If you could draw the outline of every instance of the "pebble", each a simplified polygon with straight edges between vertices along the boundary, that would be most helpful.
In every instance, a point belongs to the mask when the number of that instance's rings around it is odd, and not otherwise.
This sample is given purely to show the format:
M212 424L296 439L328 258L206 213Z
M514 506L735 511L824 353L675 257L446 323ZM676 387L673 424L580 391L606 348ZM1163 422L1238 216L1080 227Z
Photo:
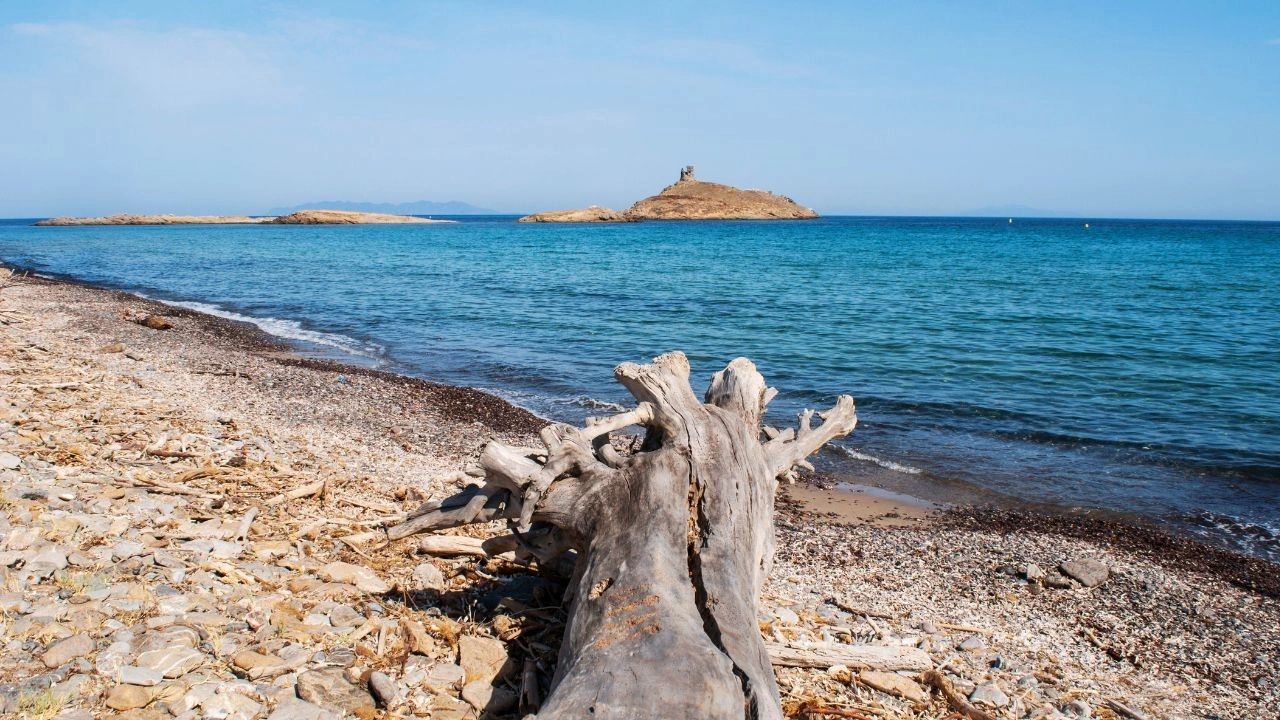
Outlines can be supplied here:
M428 687L438 690L447 690L451 688L455 688L463 683L466 674L462 667L455 663L434 665L428 672L424 681Z
M998 686L993 683L985 683L977 686L969 696L970 701L977 703L981 703L998 708L1003 707L1009 703L1009 698Z
M391 587L372 570L364 566L341 562L333 562L321 567L319 574L322 578L330 582L343 583L353 585L365 592L373 594L382 594L390 591Z
M21 459L17 456L7 452L0 452L0 469L18 469L21 465Z
M341 720L342 714L337 711L325 708L307 701L295 698L287 698L278 704L273 712L268 716L266 720Z
M381 672L372 672L368 679L370 691L374 698L381 707L388 708L394 706L399 694L398 689L394 681L388 676Z
M273 655L265 654L250 650L244 650L235 654L232 659L232 664L236 667L246 671L250 671L256 668L267 667L273 667L285 664L282 659Z
M191 648L178 646L141 653L136 660L138 666L159 671L166 678L170 679L179 677L204 664L206 657L203 653Z
M366 617L349 606L345 605L339 605L329 612L328 619L331 625L335 627L352 627L363 624L365 621Z
M407 649L412 653L423 655L433 655L437 648L437 643L426 631L422 623L406 618L402 618L401 625L406 642Z
M445 586L445 579L442 571L433 564L429 563L423 563L415 567L412 575L416 590L443 590Z
M466 635L459 638L459 658L465 677L465 682L469 684L478 680L490 683L510 669L507 651L504 644L493 638Z
M323 668L302 673L298 676L296 690L299 698L324 707L337 707L352 713L374 710L374 700L368 692L346 679L344 671L339 668Z
M59 667L75 659L89 654L95 649L95 643L89 635L83 633L72 636L51 645L41 656L41 660L47 668Z
M1080 700L1072 700L1063 707L1063 711L1066 715L1078 718L1088 718L1092 717L1092 708L1086 703Z
M123 666L119 668L118 674L120 682L125 684L149 687L157 685L161 683L164 677L162 673L155 669L135 666Z
M109 690L104 703L110 708L122 711L142 708L149 704L156 696L155 688L145 687L134 685L118 685Z
M858 681L876 690L915 702L923 702L927 696L923 688L917 683L909 678L894 673L865 670L858 674Z
M783 625L796 625L800 623L800 619L797 613L792 609L784 607L778 607L773 612L774 617Z
M496 687L487 682L479 681L473 681L463 687L461 698L478 711L482 711L487 715L501 715L515 706L518 699L515 694L503 687Z
M957 646L962 651L970 652L982 649L986 646L985 640L979 635L975 634L967 637Z

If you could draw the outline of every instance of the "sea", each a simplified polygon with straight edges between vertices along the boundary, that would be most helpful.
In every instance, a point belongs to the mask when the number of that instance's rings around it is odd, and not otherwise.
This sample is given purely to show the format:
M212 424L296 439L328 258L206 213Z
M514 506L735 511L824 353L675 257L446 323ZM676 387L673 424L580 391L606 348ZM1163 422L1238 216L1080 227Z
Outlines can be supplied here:
M549 419L574 422L625 408L629 396L612 379L613 366L678 349L690 356L699 393L713 372L737 356L748 356L779 391L767 421L784 426L804 407L825 408L842 392L855 396L860 421L855 433L820 453L818 468L841 481L944 503L980 503L1065 509L1140 518L1261 557L1280 561L1280 223L1089 219L842 217L786 222L657 222L609 225L519 224L510 216L464 216L452 224L333 226L33 227L28 219L0 221L0 260L38 272L117 288L256 325L308 352L446 383L482 388Z

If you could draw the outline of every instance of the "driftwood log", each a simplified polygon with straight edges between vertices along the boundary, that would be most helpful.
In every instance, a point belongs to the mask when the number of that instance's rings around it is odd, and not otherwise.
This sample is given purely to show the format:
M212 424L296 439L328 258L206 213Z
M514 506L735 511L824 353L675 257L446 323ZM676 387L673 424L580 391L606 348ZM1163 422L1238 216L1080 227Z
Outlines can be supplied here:
M778 481L828 441L852 432L857 420L852 397L842 395L815 428L810 410L799 415L799 429L779 431L761 426L762 411L775 394L751 362L740 357L714 376L702 402L690 388L688 360L682 353L668 353L644 365L628 363L616 367L615 377L637 400L636 408L611 417L589 420L584 429L558 423L541 431L544 448L518 448L491 441L480 458L483 481L442 502L427 505L387 532L392 541L422 532L506 518L516 543L545 562L553 562L571 548L577 557L567 594L568 620L551 689L538 718L719 718L780 720L783 716L773 668L757 624L757 604L774 555L774 497ZM643 426L646 435L638 452L624 457L609 442L609 433L631 426Z

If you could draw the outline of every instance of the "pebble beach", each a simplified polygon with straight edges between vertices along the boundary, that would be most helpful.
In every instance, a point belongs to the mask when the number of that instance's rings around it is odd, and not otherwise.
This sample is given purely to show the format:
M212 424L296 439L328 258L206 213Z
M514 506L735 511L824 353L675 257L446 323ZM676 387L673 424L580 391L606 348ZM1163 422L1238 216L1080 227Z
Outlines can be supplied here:
M413 539L377 542L377 534L429 500L456 493L486 440L532 445L545 421L490 394L303 356L249 325L109 290L0 271L0 641L0 712L42 720L98 717L308 720L341 717L519 718L533 711L550 688L563 624L562 581L512 553L486 554L478 543L501 528L480 526L448 531L462 539L447 556ZM880 497L842 497L843 510L833 512L821 476L781 492L777 515L778 553L759 616L789 716L941 720L945 718L1280 718L1280 583L1276 565L1137 525L1012 510L901 507Z

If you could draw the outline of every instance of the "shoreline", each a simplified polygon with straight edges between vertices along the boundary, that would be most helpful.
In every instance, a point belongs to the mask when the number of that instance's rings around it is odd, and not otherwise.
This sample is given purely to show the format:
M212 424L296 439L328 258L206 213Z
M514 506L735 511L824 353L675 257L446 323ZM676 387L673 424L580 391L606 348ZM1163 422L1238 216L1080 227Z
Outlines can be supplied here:
M997 716L1018 717L1044 704L1059 708L1077 700L1098 708L1114 697L1157 717L1183 717L1212 707L1222 717L1254 717L1278 697L1273 673L1257 659L1280 656L1276 565L1156 531L1090 519L981 508L947 510L911 523L835 523L798 505L792 490L783 485L777 514L778 557L761 607L776 637L802 643L834 633L833 626L888 644L920 644L953 673L965 693L994 684L1006 698ZM279 471L245 480L265 493L285 492L318 476L336 478L335 499L290 503L282 516L268 509L255 524L256 547L306 528L307 517L335 515L344 522L367 522L371 514L345 502L370 502L403 512L454 487L451 480L490 435L529 444L546 421L488 393L293 353L288 344L252 325L73 280L30 278L0 291L0 306L25 314L19 323L6 327L4 388L41 413L74 412L60 393L100 392L91 388L41 391L32 387L60 385L52 376L81 378L75 383L127 388L93 405L116 413L141 400L174 406L148 425L149 438L187 452L225 442L225 434L268 438ZM446 576L447 595L431 595L449 617L470 617L483 593L529 581L509 565L435 558L425 561ZM306 542L310 555L286 562L292 573L315 574L327 558L366 566L410 588L425 558L406 555L407 544L358 553L335 539L336 531ZM918 715L901 701L821 671L782 668L780 684L825 698L880 708L883 717L944 717L945 704ZM23 488L56 469L44 483L76 483L75 456L35 445L36 466L19 450ZM1059 562L1098 558L1111 569L1110 579L1091 589L1056 572ZM166 316L176 327L156 331L121 318L132 309ZM143 512L147 492L134 488L110 507L123 516ZM154 469L198 470L198 458L153 458ZM22 679L24 650L0 666L0 681ZM127 537L166 539L143 513ZM50 489L43 517L77 507ZM441 717L447 704L448 693L429 691L420 700ZM232 521L248 507L233 496L225 510L199 510ZM1065 588L1026 578L1032 563ZM97 423L66 447L93 446ZM392 673L411 698L419 692L402 669ZM237 468L229 449L212 455L222 467ZM107 471L114 459L93 459L94 473ZM13 381L33 368L49 379ZM501 635L483 623L466 632ZM978 634L982 648L957 650ZM150 614L146 621L164 628L163 614ZM66 491L77 498L88 492L83 484ZM18 485L10 476L3 489L9 495ZM982 634L940 626L982 628ZM35 502L16 498L10 509Z
M1183 554L1209 553L1226 580L1250 588L1248 577L1259 570L1264 581L1253 588L1280 599L1280 573L1273 576L1264 569L1280 570L1280 564L1186 531L1144 515L1099 508L1082 508L1027 502L1008 496L997 502L958 503L931 500L831 476L821 471L802 475L802 497L794 498L802 509L829 522L868 522L877 526L893 526L940 519L972 525L975 514L989 515L1011 530L1052 526L1059 534L1073 532L1087 538L1122 537L1121 529L1133 529L1143 548L1169 547L1188 548ZM40 280L82 288L89 291L111 293L124 300L148 304L169 315L198 319L202 328L223 335L246 350L269 353L276 362L305 369L370 377L402 387L453 391L476 399L485 412L478 420L488 426L535 436L540 429L556 421L487 391L359 364L355 352L335 347L333 352L311 350L306 346L319 346L314 341L272 334L247 315L244 320L213 314L187 306L187 301L166 301L123 288L101 285L64 274L39 271L0 260L0 270L7 268L18 274L26 273ZM885 513L903 510L908 522L885 521ZM825 494L834 496L833 508L824 507L817 501ZM1242 572L1228 569L1236 565L1248 568ZM839 486L853 486L857 490L843 489Z

